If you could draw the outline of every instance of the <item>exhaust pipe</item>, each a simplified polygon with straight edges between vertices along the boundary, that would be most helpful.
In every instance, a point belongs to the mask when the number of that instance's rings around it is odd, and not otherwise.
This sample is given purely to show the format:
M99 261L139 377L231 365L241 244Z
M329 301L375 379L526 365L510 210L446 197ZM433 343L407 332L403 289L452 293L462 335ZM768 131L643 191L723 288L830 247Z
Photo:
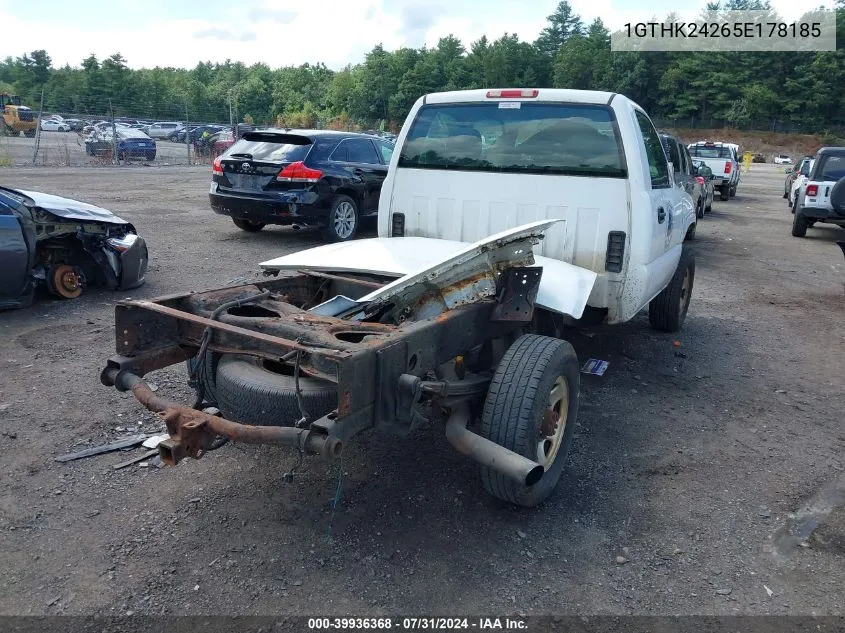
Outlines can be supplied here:
M545 471L543 466L516 453L471 431L466 428L470 418L469 407L465 401L453 406L446 424L446 437L450 444L460 452L482 465L501 473L519 484L526 486L533 486L541 480Z
M164 418L170 437L159 445L159 455L166 464L174 465L186 457L198 458L205 454L219 435L233 441L252 444L273 444L289 446L310 454L318 454L328 460L338 459L342 451L342 442L337 438L303 428L246 425L190 408L157 396L142 378L134 374L111 367L104 370L100 378L104 384L113 386L123 392L131 390L136 400L149 410L160 414Z

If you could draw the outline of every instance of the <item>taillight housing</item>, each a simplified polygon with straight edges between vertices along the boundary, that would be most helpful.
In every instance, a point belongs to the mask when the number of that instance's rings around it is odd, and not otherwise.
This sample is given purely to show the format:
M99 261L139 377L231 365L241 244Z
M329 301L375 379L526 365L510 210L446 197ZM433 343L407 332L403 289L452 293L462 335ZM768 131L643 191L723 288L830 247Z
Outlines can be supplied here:
M726 174L730 174L732 170L732 165L731 161L726 161L725 166L724 173Z
M705 183L705 179L701 176L696 176L695 179L698 184L703 186Z
M818 195L818 185L813 184L811 185L807 185L806 192L806 196L809 197L814 197Z
M486 94L487 98L536 98L539 93L539 89L505 89L503 90L489 90Z
M280 171L276 178L277 181L290 182L315 183L321 179L323 175L323 171L307 167L301 160L288 165Z
M405 214L396 212L391 215L391 237L400 237L404 236L405 220Z
M214 158L212 169L214 175L223 175L223 171L220 157Z

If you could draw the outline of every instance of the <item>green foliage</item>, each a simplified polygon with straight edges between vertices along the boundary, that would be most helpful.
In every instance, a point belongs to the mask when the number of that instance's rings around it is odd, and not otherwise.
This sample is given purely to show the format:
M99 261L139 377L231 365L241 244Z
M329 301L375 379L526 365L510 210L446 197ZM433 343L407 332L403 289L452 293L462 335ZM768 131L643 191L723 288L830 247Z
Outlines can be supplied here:
M395 130L421 95L436 91L499 87L554 87L613 91L629 96L657 118L688 124L749 126L771 129L782 127L810 131L845 127L845 0L836 0L838 51L816 53L652 52L610 52L610 33L599 18L586 27L567 0L560 1L534 44L509 33L481 38L467 46L454 34L440 39L434 48L388 50L377 44L360 63L334 72L321 63L272 69L264 63L250 66L229 60L222 63L203 62L190 69L173 68L131 69L119 52L102 60L91 54L75 66L54 67L46 50L36 50L0 61L0 92L18 93L27 105L37 108L43 87L47 111L94 116L128 116L166 120L217 121L250 121L294 127L315 126L349 129L383 127ZM707 4L702 10L716 12L743 9L772 10L769 0L726 0Z

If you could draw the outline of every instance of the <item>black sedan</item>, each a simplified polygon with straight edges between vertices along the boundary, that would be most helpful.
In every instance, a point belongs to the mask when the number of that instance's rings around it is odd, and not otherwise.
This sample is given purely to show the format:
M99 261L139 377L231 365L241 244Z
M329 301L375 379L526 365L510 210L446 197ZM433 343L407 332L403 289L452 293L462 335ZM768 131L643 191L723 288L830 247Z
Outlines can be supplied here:
M258 231L268 224L323 228L329 241L344 241L354 238L362 217L377 214L379 197L394 147L391 143L369 135L321 130L291 130L269 129L247 133L214 161L210 198L211 207L217 213L230 216L238 227L246 231Z
M0 187L0 309L16 308L31 304L36 286L42 285L53 295L66 299L77 298L88 284L123 290L144 284L148 261L147 245L132 225L105 209L81 202L43 193Z

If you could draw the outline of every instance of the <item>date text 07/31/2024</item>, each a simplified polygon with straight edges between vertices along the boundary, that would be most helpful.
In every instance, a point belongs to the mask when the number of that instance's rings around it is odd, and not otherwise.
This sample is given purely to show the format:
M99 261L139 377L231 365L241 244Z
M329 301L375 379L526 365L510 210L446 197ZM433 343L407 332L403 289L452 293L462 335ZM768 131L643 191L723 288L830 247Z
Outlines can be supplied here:
M393 629L402 631L421 630L528 630L527 622L523 619L508 617L478 617L474 618L414 617L391 618L387 617L355 618L351 617L331 618L308 618L308 630L389 630Z

